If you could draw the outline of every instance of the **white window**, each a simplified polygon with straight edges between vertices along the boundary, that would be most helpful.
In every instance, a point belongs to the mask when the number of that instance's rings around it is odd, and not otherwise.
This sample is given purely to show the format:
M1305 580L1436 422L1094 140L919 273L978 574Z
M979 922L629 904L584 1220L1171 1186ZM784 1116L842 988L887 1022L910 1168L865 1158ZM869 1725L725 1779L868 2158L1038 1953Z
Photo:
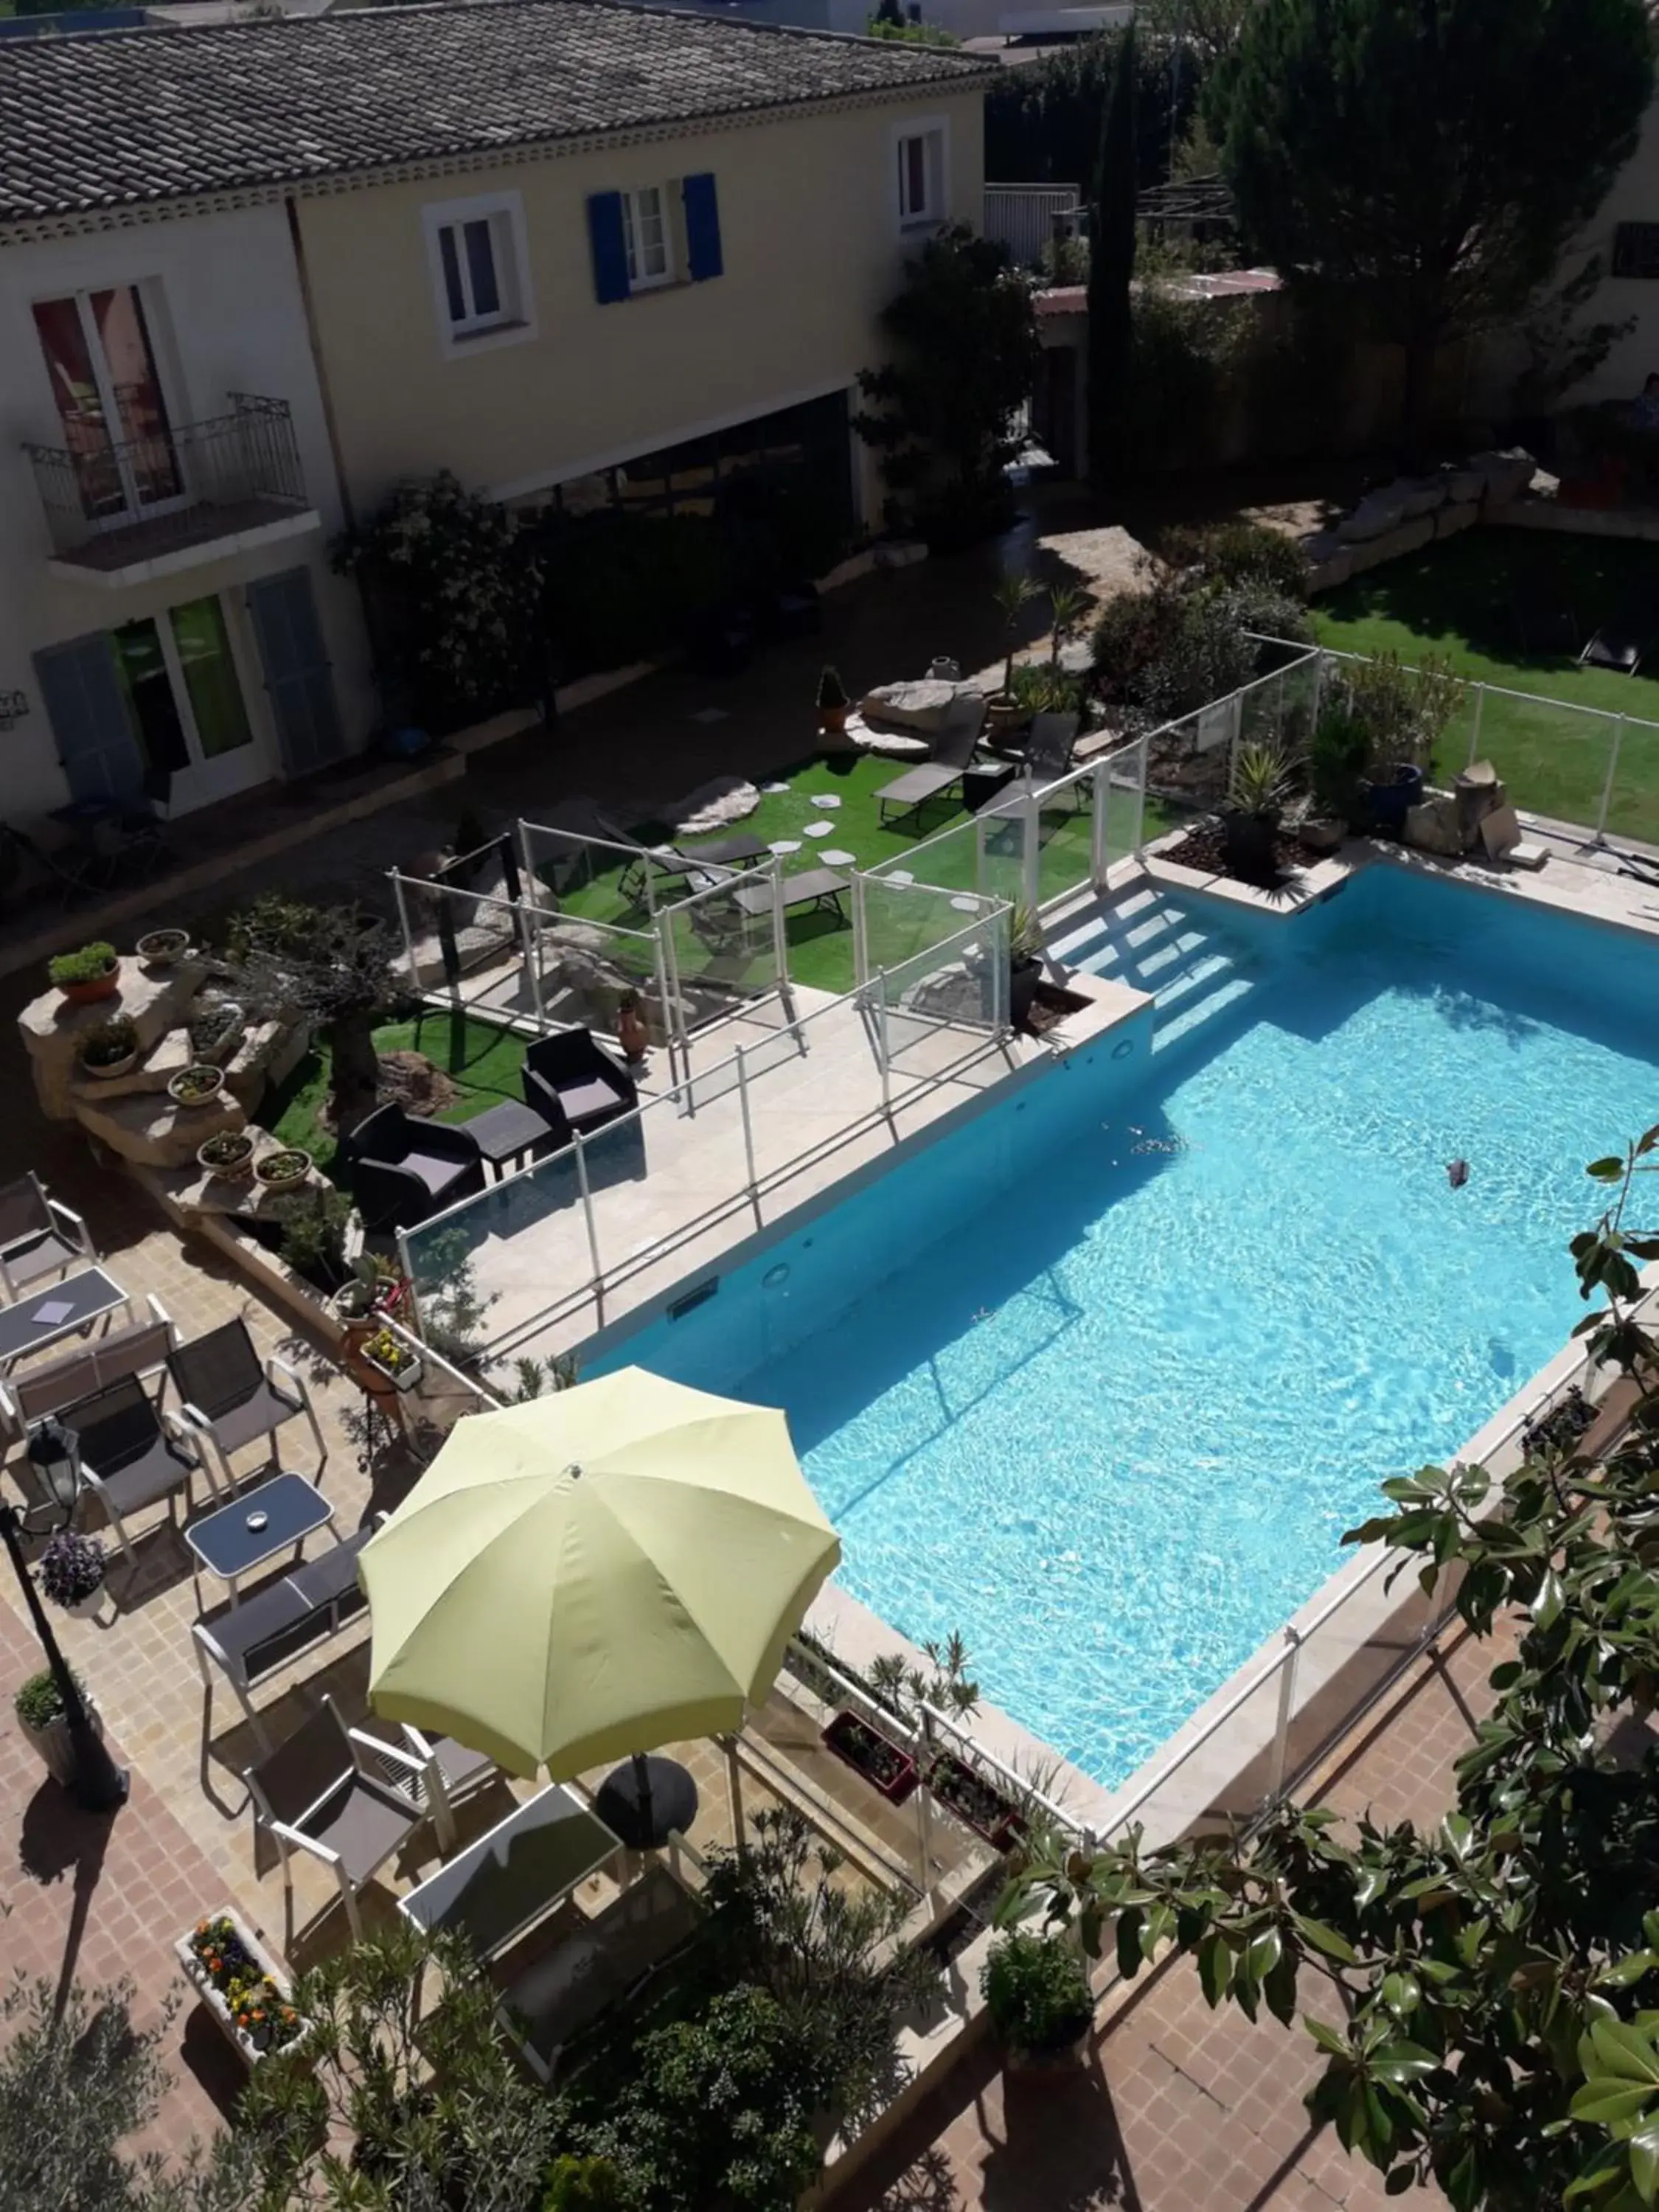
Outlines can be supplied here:
M512 193L428 207L423 213L441 335L447 350L457 352L533 334L522 204L519 194Z
M898 218L902 230L935 226L945 219L947 193L945 127L942 123L902 125L895 135Z
M672 283L674 277L674 255L669 221L666 187L652 185L621 194L629 288L635 291Z

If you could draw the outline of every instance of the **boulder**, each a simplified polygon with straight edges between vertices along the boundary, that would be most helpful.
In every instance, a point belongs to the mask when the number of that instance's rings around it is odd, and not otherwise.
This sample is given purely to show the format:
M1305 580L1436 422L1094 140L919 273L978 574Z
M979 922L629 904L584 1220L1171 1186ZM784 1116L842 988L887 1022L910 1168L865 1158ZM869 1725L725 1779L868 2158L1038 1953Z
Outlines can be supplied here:
M1447 493L1443 478L1437 472L1431 477L1401 481L1389 489L1383 497L1397 499L1403 519L1409 520L1419 516L1433 514L1445 503Z
M1480 514L1480 503L1476 501L1469 502L1448 502L1433 517L1436 538L1446 538L1457 534L1478 523Z
M1331 531L1322 531L1308 534L1300 540L1301 549L1309 563L1308 587L1310 593L1335 589L1348 580L1352 572L1352 548Z
M712 832L754 813L760 805L760 792L754 783L734 775L715 778L696 787L690 793L657 810L665 823L678 836L696 836Z
M204 963L189 959L163 971L147 971L133 957L121 960L119 984L116 994L88 1006L72 1006L53 989L32 1000L18 1017L20 1033L30 1058L36 1091L43 1113L50 1119L66 1121L76 1117L72 1091L76 1079L78 1044L82 1033L118 1013L129 1015L136 1024L140 1053L148 1053L185 1015L191 1001L209 972Z
M866 694L860 704L860 712L867 725L889 727L927 736L935 735L945 727L957 698L971 687L946 681L923 679L876 687Z
M1345 544L1356 544L1382 538L1398 527L1405 517L1399 501L1387 494L1373 493L1336 524L1336 536Z
M1461 857L1465 848L1459 823L1457 801L1452 795L1437 793L1407 811L1404 825L1406 842L1417 848L1448 857Z
M1536 467L1534 458L1522 448L1486 451L1471 457L1469 469L1480 474L1486 486L1485 497L1488 507L1507 505L1528 488Z
M213 1134L244 1127L246 1116L231 1093L222 1091L211 1104L187 1109L176 1104L166 1093L137 1093L102 1102L81 1096L74 1103L75 1115L94 1142L131 1163L157 1169L184 1168L193 1162L198 1147Z
M1420 549L1435 537L1435 519L1425 515L1400 523L1384 537L1357 544L1351 548L1352 572L1357 574Z
M1455 506L1478 505L1486 489L1486 478L1480 471L1467 466L1443 469L1442 474L1448 503Z

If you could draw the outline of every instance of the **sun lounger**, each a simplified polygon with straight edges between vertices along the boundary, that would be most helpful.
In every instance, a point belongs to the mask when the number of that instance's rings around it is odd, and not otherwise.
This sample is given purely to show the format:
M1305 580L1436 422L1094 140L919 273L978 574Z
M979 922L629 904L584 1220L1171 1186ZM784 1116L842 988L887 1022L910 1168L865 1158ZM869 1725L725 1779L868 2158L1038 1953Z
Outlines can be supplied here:
M740 832L711 840L690 851L671 843L648 848L601 816L600 823L606 836L615 843L627 848L636 856L625 864L617 878L617 895L634 904L643 903L647 883L653 869L663 889L678 883L681 895L695 886L702 872L741 866L768 854L768 844L751 832Z
M1579 657L1579 665L1634 676L1654 642L1656 621L1652 605L1646 599L1627 602L1616 616L1594 635Z
M781 878L781 896L786 913L806 908L832 909L842 921L846 919L839 900L848 887L848 878L827 866L817 866ZM755 919L771 911L773 895L771 885L763 883L742 885L733 894L733 903L744 916Z
M967 694L958 700L941 732L932 761L911 769L876 793L879 820L885 825L890 811L902 815L916 811L929 800L960 787L974 757L986 720L986 701L977 694Z

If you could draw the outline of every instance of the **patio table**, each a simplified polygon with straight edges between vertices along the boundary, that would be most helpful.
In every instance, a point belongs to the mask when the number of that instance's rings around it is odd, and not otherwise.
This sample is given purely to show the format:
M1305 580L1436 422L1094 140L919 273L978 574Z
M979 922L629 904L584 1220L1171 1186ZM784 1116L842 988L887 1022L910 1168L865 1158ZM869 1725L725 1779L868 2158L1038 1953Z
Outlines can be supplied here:
M228 1584L233 1607L238 1601L237 1582L292 1546L297 1560L305 1537L333 1520L333 1505L308 1478L296 1472L282 1471L222 1506L185 1526L184 1540L198 1562Z
M527 1153L534 1153L539 1147L551 1152L558 1142L548 1121L531 1107L507 1098L462 1126L477 1144L483 1158L490 1164L499 1182L508 1165L515 1165Z
M465 1933L482 1960L497 1956L553 1914L567 1896L623 1849L620 1838L568 1788L555 1784L544 1789L422 1884L398 1899L398 1911L424 1932L456 1929Z
M84 1269L58 1283L39 1290L0 1312L0 1373L8 1370L17 1359L82 1331L128 1304L130 1296L101 1266Z

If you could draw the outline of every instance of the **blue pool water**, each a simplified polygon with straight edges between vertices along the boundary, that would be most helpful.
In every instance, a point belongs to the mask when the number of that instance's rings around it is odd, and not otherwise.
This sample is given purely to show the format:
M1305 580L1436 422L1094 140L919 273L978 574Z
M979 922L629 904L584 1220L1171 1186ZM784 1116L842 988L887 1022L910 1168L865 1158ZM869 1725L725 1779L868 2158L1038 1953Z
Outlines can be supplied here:
M1559 1346L1581 1310L1565 1245L1596 1206L1583 1165L1659 1118L1659 948L1478 893L1377 868L1289 923L1147 893L1124 920L1079 935L1068 958L1157 994L1125 1057L1106 1042L902 1164L732 1276L682 1320L659 1320L605 1354L786 1410L811 1480L843 1536L845 1585L914 1639L962 1630L986 1694L1103 1783L1121 1781L1311 1594L1340 1560L1340 1533L1376 1508L1379 1480L1455 1451ZM1445 1163L1470 1161L1467 1187L1449 1188Z

